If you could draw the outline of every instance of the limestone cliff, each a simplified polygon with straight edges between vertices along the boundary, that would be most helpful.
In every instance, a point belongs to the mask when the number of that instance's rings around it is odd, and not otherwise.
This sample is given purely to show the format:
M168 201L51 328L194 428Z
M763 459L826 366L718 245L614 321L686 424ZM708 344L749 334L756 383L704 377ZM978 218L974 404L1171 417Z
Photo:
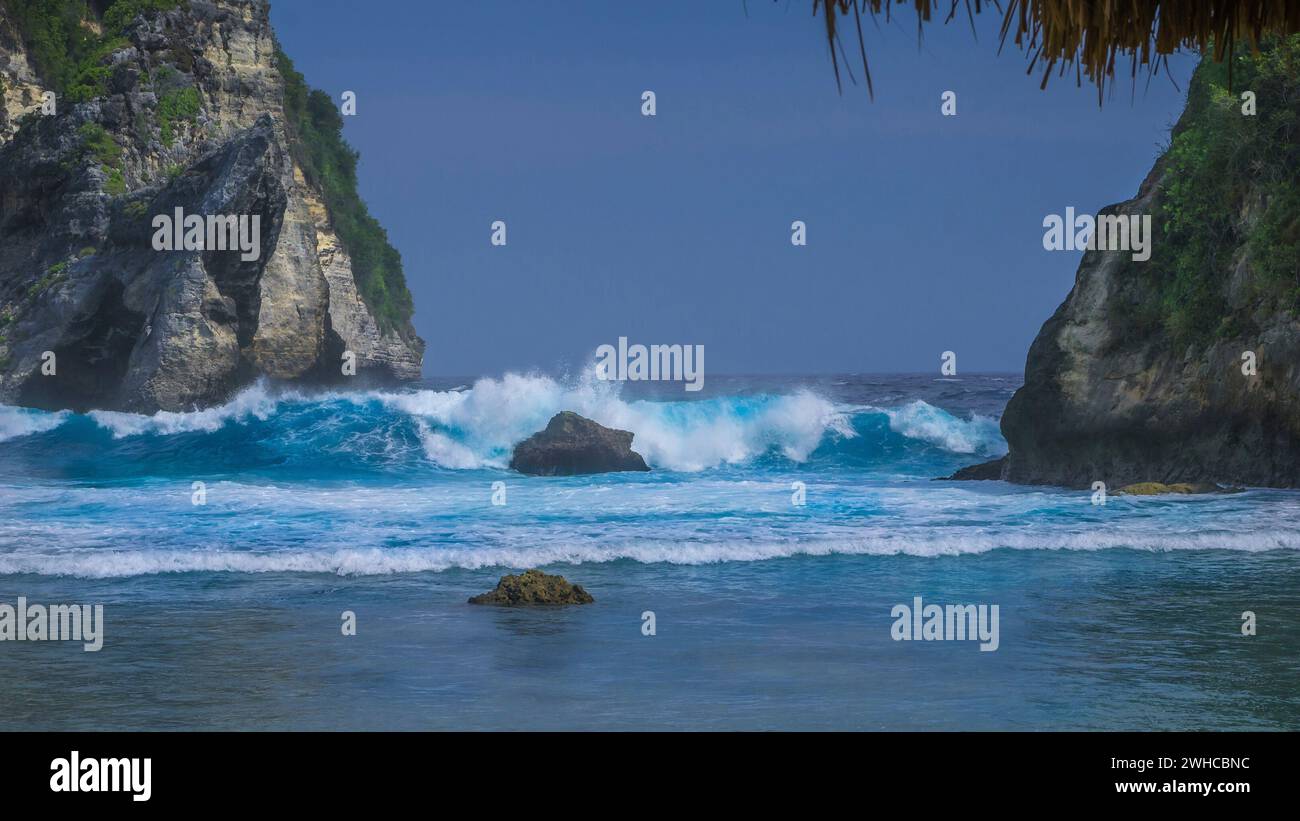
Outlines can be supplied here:
M1154 215L1154 246L1151 260L1137 263L1124 251L1086 252L1069 296L1040 331L1028 354L1024 385L1008 404L1001 426L1010 448L999 475L1012 481L1083 487L1100 480L1112 488L1135 482L1203 482L1288 487L1300 484L1300 162L1300 40L1269 43L1262 54L1237 57L1231 92L1225 67L1204 61L1192 81L1186 110L1172 132L1170 144L1134 198L1104 212Z
M17 128L17 121L22 115L39 108L43 89L29 57L19 29L8 13L4 5L0 3L0 142L8 140Z
M0 115L0 402L49 408L192 409L221 401L256 378L315 383L341 381L344 351L355 354L357 380L385 382L419 378L424 343L413 332L399 259L368 214L363 214L383 251L385 268L355 266L329 207L346 201L302 167L312 165L311 149L300 133L301 102L291 110L296 76L274 41L266 0L124 0L90 3L78 30L32 31L33 6L59 7L59 0L0 0L0 62L5 105ZM154 219L180 208L184 214L259 217L260 257L246 261L237 250L154 250ZM40 113L41 92L58 89L56 114ZM50 56L50 41L70 43L73 60ZM55 374L41 373L48 351L55 354ZM407 301L376 299L399 290Z

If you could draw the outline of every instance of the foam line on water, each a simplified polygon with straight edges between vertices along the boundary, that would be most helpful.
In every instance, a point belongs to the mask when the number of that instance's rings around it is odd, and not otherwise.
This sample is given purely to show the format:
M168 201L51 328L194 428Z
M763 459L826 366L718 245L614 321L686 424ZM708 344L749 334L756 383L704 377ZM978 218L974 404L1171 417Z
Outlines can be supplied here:
M1035 534L926 533L894 535L882 534L855 540L797 541L737 541L718 543L647 542L606 546L597 544L491 548L438 547L397 549L371 548L253 552L221 550L72 550L55 554L29 553L0 555L0 575L21 574L106 578L177 573L316 573L355 576L444 571L452 569L521 568L560 564L600 563L623 560L688 565L762 561L803 556L853 555L938 557L986 553L995 550L1090 551L1125 548L1153 552L1192 550L1224 550L1256 553L1275 550L1300 551L1300 532L1213 533L1201 532L1169 536L1158 533L1127 533L1118 531L1097 533Z

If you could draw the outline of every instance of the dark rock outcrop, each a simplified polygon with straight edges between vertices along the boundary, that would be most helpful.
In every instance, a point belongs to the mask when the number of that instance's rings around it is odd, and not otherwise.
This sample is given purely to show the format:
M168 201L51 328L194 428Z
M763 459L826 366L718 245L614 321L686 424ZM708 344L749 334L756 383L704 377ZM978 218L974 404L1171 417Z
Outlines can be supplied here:
M561 576L546 574L536 569L530 569L521 574L503 576L494 590L470 598L468 603L477 604L511 606L585 604L593 603L595 599L579 585L573 585Z
M1011 399L1000 423L1009 447L1002 478L1021 483L1087 487L1099 480L1112 487L1144 482L1294 487L1300 485L1300 326L1294 292L1297 273L1288 256L1296 251L1294 192L1300 187L1293 130L1274 130L1266 117L1288 122L1300 116L1300 77L1268 73L1267 65L1239 73L1237 83L1273 100L1274 109L1243 117L1239 95L1227 93L1222 68L1205 61L1193 79L1188 106L1174 131L1174 147L1158 161L1135 197L1102 213L1153 216L1154 249L1150 261L1135 261L1127 251L1086 251L1069 296L1042 328L1028 352L1024 385ZM1209 164L1229 156L1222 168Z
M321 188L304 177L285 106L285 88L266 0L190 0L168 11L148 11L127 25L120 45L106 60L108 75L102 94L84 102L59 99L56 115L41 115L36 73L0 1L0 72L5 90L0 124L0 403L71 409L184 410L218 403L258 378L307 383L341 381L343 351L354 353L358 381L382 383L419 378L424 344L409 325L384 330L359 294L357 274L331 220ZM260 219L260 257L245 262L238 250L157 251L152 246L156 215L173 216L177 207L186 215L241 215ZM41 375L46 351L56 354L57 374Z
M1000 423L1009 447L1005 476L1012 482L1086 487L1099 480L1113 486L1150 481L1166 483L1199 482L1291 487L1300 482L1300 321L1283 314L1263 317L1262 327L1252 335L1215 339L1202 346L1178 349L1163 335L1148 336L1125 324L1123 306L1135 285L1125 253L1087 252L1070 296L1045 325L1029 349L1024 385L1010 400ZM1118 213L1136 213L1152 208L1161 167L1157 167L1136 199L1114 207ZM1251 379L1241 373L1243 351L1254 351L1262 358L1259 374Z
M641 455L631 450L634 433L608 428L572 412L564 411L555 415L544 430L533 435L516 446L510 464L511 468L525 474L556 476L628 471L645 471L649 469Z
M958 470L948 477L940 477L940 480L952 480L956 481L967 480L1000 480L1004 478L1006 458L1001 456L1000 458L983 463L965 467Z

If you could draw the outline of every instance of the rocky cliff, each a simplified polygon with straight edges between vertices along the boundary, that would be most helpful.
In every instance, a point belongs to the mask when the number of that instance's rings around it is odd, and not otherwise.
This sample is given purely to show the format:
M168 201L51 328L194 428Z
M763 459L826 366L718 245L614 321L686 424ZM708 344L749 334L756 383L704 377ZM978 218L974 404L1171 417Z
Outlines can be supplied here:
M39 107L44 90L29 57L19 29L4 5L0 3L0 142L8 140L17 129L17 121L22 115Z
M328 383L343 380L345 352L352 352L357 380L383 382L419 378L424 343L414 334L399 258L355 194L355 157L340 139L341 118L328 96L307 90L274 39L266 0L0 0L0 69L4 106L0 113L0 403L50 408L185 409L217 403L259 376L292 382ZM178 213L257 219L259 255L211 248L158 250L156 217ZM40 110L44 91L56 91L56 111Z
M1134 198L1103 212L1153 215L1154 245L1150 261L1137 262L1125 251L1089 251L1083 257L1072 292L1040 331L1028 354L1024 384L1007 406L1001 425L1010 452L996 473L1014 482L1085 487L1099 480L1112 487L1135 482L1203 482L1286 487L1300 485L1300 171L1300 40L1269 42L1258 56L1243 48L1232 66L1231 90L1226 66L1203 61L1189 87L1187 108L1171 134L1170 144Z

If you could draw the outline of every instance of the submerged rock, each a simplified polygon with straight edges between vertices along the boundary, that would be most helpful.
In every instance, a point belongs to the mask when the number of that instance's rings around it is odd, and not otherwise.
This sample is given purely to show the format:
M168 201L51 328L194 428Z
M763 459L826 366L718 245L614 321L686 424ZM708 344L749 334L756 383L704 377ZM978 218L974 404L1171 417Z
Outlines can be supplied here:
M594 602L594 598L579 585L570 584L563 576L546 574L536 569L530 569L521 574L503 576L494 590L469 598L468 603L475 604L512 606L541 605L588 604Z
M544 430L533 435L516 446L509 467L524 474L556 476L629 471L649 471L648 467L641 455L631 450L634 433L608 428L570 411L564 411L555 415Z

